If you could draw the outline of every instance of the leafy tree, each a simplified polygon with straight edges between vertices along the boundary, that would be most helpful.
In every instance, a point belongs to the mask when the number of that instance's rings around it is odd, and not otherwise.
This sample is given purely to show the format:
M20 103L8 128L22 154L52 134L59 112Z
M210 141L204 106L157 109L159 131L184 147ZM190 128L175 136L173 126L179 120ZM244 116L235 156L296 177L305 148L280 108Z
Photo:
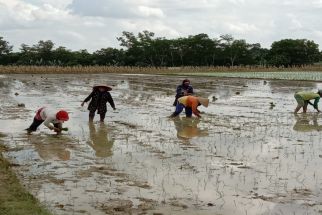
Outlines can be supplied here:
M251 44L249 48L250 56L249 62L248 60L245 64L248 65L258 65L265 66L267 64L267 60L266 60L269 50L264 48L261 48L261 45L258 43L254 44Z
M277 66L281 66L282 65L286 67L291 66L298 65L296 66L303 65L312 64L319 60L319 52L318 45L312 41L304 39L282 39L284 40L277 41L272 44L269 54L269 60L270 64Z
M153 55L155 66L169 66L170 64L170 54L171 56L170 51L171 41L164 38L157 38L153 41L152 46L154 47L153 51Z
M8 42L3 39L4 38L0 36L0 64L5 65L9 64L10 63L12 59L11 56L13 55L10 55L12 51L13 46L11 46L10 47L9 42Z
M0 37L0 64L11 65L15 64L22 65L57 65L62 66L85 65L146 66L152 66L156 67L163 66L218 66L251 65L265 65L288 66L312 64L321 60L322 55L317 44L310 40L302 39L286 39L279 41L273 43L270 50L262 48L259 43L253 44L249 44L243 39L234 39L232 35L222 35L218 38L211 39L207 34L202 33L174 39L167 39L163 37L155 37L155 33L145 30L135 35L130 32L124 31L121 36L117 38L121 46L125 49L119 49L107 47L96 51L92 54L85 49L77 51L73 51L61 46L55 49L55 44L50 40L45 41L41 40L35 45L29 46L25 44L21 45L20 52L13 53L12 48L7 41Z
M53 52L54 44L51 40L47 40L47 41L40 40L37 44L33 46L34 51L37 53L38 59L37 63L43 65L48 65L53 64L52 61L53 61L52 56Z
M121 42L121 44L120 45L126 48L126 53L125 58L124 60L126 65L133 66L143 66L144 64L143 50L142 46L139 41L137 37L135 37L133 33L125 31L123 31L121 37L117 37L117 40Z
M187 41L189 40L186 38L180 38L176 41L175 45L176 43L177 49L177 54L178 54L180 58L180 62L181 64L179 65L183 66L185 65L185 61L184 59L187 54L189 51L189 47Z
M19 59L17 63L17 64L24 65L35 65L37 60L38 55L37 54L36 50L32 47L29 46L25 44L22 44L20 48Z
M192 66L200 66L209 65L211 61L212 51L213 45L213 41L209 38L207 34L197 34L199 35L189 36L187 40L186 39L188 46L188 51L187 56L188 64Z
M219 65L220 63L221 58L222 54L222 48L220 43L220 39L215 39L217 38L213 39L212 38L212 43L211 52L212 50L211 57L211 65L216 66L214 65Z
M245 42L247 41L243 40L236 40L230 35L222 35L220 36L221 40L223 49L224 50L223 53L227 60L228 58L229 60L229 65L232 66L234 66L239 60L239 64L241 63L243 58L246 59L249 52L250 45Z
M155 56L156 52L154 42L153 36L154 38L154 33L145 30L145 31L138 33L138 39L139 43L137 44L141 45L138 47L141 47L144 61L145 64L151 66L155 66Z
M124 55L123 50L119 50L114 48L103 48L93 53L93 58L94 64L101 65L110 65L117 66L124 65L123 61Z
M72 51L67 49L66 47L60 46L59 47L52 51L51 52L52 59L51 64L53 65L64 66L68 66L73 65L74 55Z
M8 54L12 51L13 46L10 46L9 43L10 42L8 42L3 39L4 38L0 36L0 56Z
M78 51L72 52L73 56L72 61L71 60L70 65L75 65L86 66L93 65L93 58L91 54L85 49L83 49Z
M321 60L320 55L319 49L319 45L315 43L311 40L304 40L304 44L306 48L307 52L307 64L312 64Z

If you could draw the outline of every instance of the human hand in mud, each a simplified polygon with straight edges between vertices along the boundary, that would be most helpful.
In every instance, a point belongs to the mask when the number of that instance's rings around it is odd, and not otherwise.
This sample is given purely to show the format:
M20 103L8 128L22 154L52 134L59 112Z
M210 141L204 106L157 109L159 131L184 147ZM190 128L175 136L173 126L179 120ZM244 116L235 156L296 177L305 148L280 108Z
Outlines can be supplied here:
M59 133L63 130L62 129L54 127L53 130L58 133Z
M64 131L68 131L68 128L66 127L64 128L57 128L53 130L58 134L61 134L63 130Z
M113 110L115 111L116 109L114 106Z
M81 104L82 108L84 106L84 102L82 102Z

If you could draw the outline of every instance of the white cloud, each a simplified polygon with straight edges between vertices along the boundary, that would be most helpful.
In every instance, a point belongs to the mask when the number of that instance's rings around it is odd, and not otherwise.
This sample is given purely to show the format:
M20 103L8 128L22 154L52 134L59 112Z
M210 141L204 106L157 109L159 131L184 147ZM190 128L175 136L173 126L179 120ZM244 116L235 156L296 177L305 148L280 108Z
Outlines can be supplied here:
M0 0L0 23L1 35L17 49L21 43L34 44L41 40L50 39L57 44L74 50L85 49L94 51L100 48L117 47L119 43L116 39L124 30L136 33L146 30L154 32L156 37L174 38L203 33L207 34L213 38L217 38L222 34L232 34L235 39L244 39L250 43L259 43L268 48L272 42L286 38L304 38L312 40L322 45L321 28L320 21L322 16L320 11L322 7L322 0L309 0L305 1L299 0L228 0L141 0L43 0Z
M229 25L229 29L233 32L239 33L246 32L253 32L258 30L255 25L244 23L230 23Z
M146 17L150 17L151 16L162 18L164 15L162 10L158 8L153 8L145 6L138 6L138 9L139 15L142 15Z
M9 1L5 1L1 0L0 2L1 6L1 11L4 11L11 19L22 22L27 21L33 21L34 19L34 17L31 12L38 9L38 7L33 5L22 2L17 0Z

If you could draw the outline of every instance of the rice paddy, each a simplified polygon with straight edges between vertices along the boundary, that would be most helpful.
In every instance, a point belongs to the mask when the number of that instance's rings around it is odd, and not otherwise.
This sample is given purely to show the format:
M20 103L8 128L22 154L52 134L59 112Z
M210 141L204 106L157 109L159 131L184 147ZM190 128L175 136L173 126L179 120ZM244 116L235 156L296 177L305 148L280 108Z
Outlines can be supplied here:
M3 143L8 150L3 154L11 163L24 187L54 214L203 214L322 214L322 174L319 170L322 164L322 115L309 108L309 113L294 115L293 111L296 105L293 95L295 91L302 90L314 91L322 87L321 83L314 81L269 80L268 76L263 78L251 79L204 77L189 77L197 95L210 98L211 102L208 108L200 107L202 119L186 118L184 114L174 119L167 118L174 110L173 103L176 86L187 76L116 74L37 74L30 75L20 74L5 74L0 76L0 91L2 99L0 106L0 131L4 134ZM63 125L69 129L58 137L43 126L30 136L23 130L30 125L36 109L42 106L65 108L70 114L70 120ZM88 123L88 111L80 104L90 92L92 85L103 82L113 87L111 93L116 105L116 112L109 107L104 124L100 123L97 115L92 123Z

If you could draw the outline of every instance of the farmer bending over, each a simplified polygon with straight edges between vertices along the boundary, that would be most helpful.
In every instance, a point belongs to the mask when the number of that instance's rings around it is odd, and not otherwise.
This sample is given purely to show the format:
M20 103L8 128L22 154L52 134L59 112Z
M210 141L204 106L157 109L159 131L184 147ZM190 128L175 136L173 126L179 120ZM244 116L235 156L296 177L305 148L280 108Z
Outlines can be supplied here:
M100 114L100 122L104 122L105 117L107 110L106 102L107 103L108 101L110 105L115 111L115 105L111 95L108 91L111 91L112 89L111 87L104 85L97 85L95 86L94 86L92 91L90 95L81 103L81 106L83 106L85 102L91 101L88 106L89 114L89 121L92 122L94 118L95 114L96 109L97 110L97 114Z
M28 134L30 134L35 131L37 130L37 129L42 123L51 130L53 130L58 134L60 134L63 128L62 127L62 123L69 120L69 116L67 112L64 110L54 111L49 109L45 107L41 107L43 108L38 109L32 123L29 128L26 129Z
M190 96L184 96L179 98L177 103L175 112L169 117L175 117L179 115L183 110L185 107L185 113L187 117L191 117L192 115L192 113L198 117L202 117L200 116L200 112L197 108L199 107L197 106L203 105L204 107L208 107L209 101L209 99L204 98L200 97Z
M317 93L311 92L307 92L303 91L299 92L296 92L294 96L298 104L295 110L294 109L294 113L297 113L303 106L303 113L306 113L308 104L312 105L319 113L320 111L318 108L318 103L322 94L322 90L318 90L318 92ZM310 102L310 100L313 100L314 98L314 103Z

